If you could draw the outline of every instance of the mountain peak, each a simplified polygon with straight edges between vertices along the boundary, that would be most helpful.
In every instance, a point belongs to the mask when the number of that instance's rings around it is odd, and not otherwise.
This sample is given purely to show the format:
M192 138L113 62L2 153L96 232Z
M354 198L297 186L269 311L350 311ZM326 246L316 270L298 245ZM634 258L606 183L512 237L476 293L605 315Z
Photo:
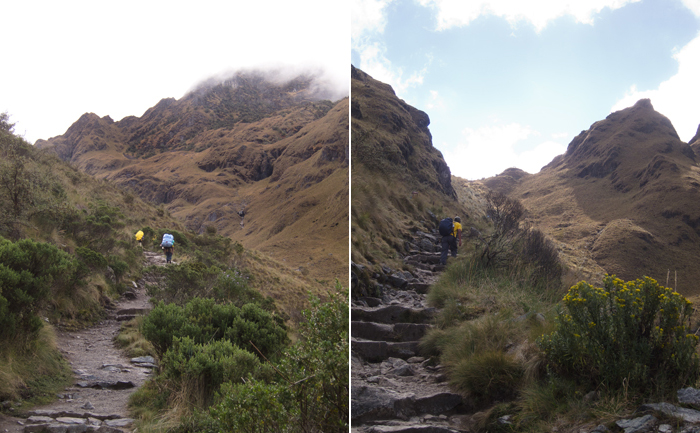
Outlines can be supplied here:
M654 110L652 103L651 105L651 100L648 98L638 100L633 106L634 108L645 109Z

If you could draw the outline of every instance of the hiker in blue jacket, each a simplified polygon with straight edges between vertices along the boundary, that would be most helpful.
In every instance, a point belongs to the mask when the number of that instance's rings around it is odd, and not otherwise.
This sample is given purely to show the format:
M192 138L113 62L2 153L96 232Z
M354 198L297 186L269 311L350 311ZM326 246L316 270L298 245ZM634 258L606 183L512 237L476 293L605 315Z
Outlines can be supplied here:
M169 234L164 234L163 239L161 243L161 247L166 255L166 264L172 263L172 255L174 251L174 240L173 235Z

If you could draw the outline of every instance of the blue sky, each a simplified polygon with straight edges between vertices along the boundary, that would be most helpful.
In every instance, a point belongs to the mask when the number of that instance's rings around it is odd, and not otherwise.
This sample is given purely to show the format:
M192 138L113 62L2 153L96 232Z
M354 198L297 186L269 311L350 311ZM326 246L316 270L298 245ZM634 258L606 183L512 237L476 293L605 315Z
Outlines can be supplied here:
M657 111L669 117L683 141L687 141L695 135L700 120L700 0L533 0L525 2L516 0L352 0L352 63L375 78L391 85L401 99L429 114L434 146L441 150L453 174L468 179L477 179L495 175L512 166L534 173L564 150L573 137L610 113L634 104L638 99L649 98Z
M86 0L25 0L3 2L3 22L0 26L0 40L4 41L3 63L0 73L0 112L7 111L16 124L15 131L30 142L62 134L84 113L93 112L102 117L108 115L117 121L128 115L140 116L162 98L181 97L203 80L243 68L283 68L288 72L312 71L320 73L340 98L349 94L349 74L350 6L348 0L260 0L255 2L240 0L202 0L195 2L180 0L124 0L117 2Z

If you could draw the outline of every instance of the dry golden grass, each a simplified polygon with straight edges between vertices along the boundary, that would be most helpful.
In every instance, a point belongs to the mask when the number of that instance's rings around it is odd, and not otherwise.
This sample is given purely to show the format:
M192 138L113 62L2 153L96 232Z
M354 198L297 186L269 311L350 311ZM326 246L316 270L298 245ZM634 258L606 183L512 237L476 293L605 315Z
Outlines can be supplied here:
M59 154L74 145L73 163L82 170L132 189L145 200L164 203L168 213L184 223L166 226L181 229L181 224L200 234L208 226L215 226L218 233L238 241L247 248L267 253L283 263L318 280L333 282L337 278L345 284L349 280L347 236L348 224L348 100L339 101L325 116L319 118L320 109L313 104L288 107L257 122L236 124L233 128L200 131L192 140L191 151L182 145L176 150L157 154L146 159L129 156L126 150L127 132L120 125L145 128L143 121L152 126L153 137L164 136L171 124L158 124L153 118L168 119L189 108L190 100L166 101L151 109L152 113L141 119L130 118L116 123L86 115L76 124L85 134L76 145L75 131L69 130L66 135L51 140ZM146 209L141 209L144 214L143 222L158 228ZM131 207L138 207L137 201L132 198ZM237 214L245 210L244 219Z
M520 199L528 210L527 218L557 242L563 260L571 271L570 279L585 279L597 283L606 272L627 280L649 276L663 282L668 271L679 273L678 291L686 295L700 294L700 268L695 265L700 252L700 202L696 199L700 188L700 171L690 148L678 139L667 119L653 110L650 104L641 101L633 107L612 114L575 138L564 156L558 157L538 174L524 177L513 186L508 184L511 196Z

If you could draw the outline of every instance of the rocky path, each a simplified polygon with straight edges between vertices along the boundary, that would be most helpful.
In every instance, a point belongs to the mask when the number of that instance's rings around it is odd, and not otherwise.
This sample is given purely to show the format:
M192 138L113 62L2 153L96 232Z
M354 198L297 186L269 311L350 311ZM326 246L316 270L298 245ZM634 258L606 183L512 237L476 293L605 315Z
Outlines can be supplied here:
M65 389L54 403L30 410L28 418L14 418L0 419L0 433L37 432L43 431L58 432L73 432L96 431L110 433L131 431L133 422L129 417L127 406L129 396L146 381L155 366L151 357L129 359L113 342L123 321L148 312L151 307L144 285L133 283L134 287L125 293L108 311L107 317L95 326L75 332L57 330L57 344L61 352L70 364L75 376L74 385ZM148 264L166 265L162 254L145 251L144 256Z
M411 432L446 433L466 431L466 412L461 396L450 391L442 367L421 356L418 350L418 341L431 326L436 310L426 305L426 293L443 267L439 264L439 248L436 235L417 232L412 245L412 253L403 260L414 267L413 272L383 269L385 275L374 275L380 296L353 299L351 307L351 348L352 352L351 379L351 405L352 431L356 433L407 433Z

